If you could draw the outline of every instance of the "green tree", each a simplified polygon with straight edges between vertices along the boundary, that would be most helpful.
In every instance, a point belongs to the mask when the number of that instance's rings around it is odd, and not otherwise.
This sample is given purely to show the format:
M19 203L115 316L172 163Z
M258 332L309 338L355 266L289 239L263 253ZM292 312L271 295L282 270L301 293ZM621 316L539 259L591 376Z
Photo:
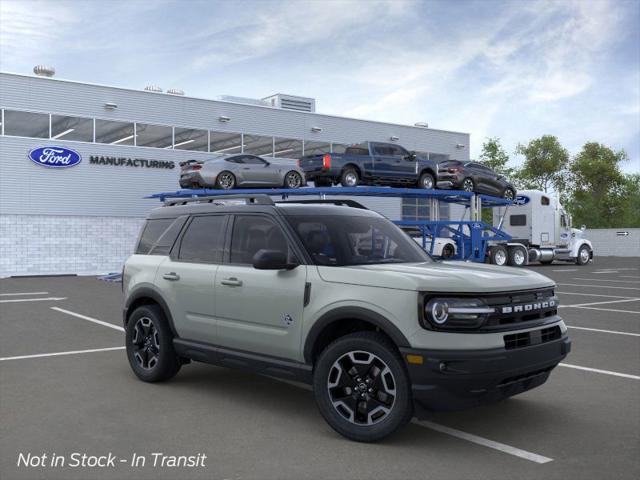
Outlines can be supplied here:
M634 176L625 177L621 171L619 164L627 159L627 154L622 150L616 152L604 145L594 142L587 142L572 161L569 170L568 207L574 217L575 225L585 224L591 227L609 227L632 226L621 224L628 221L633 223L640 205L632 205L633 199L637 202L638 179Z
M516 180L520 188L529 188L542 190L547 193L551 187L557 192L562 192L566 186L566 172L569 161L569 152L563 148L556 137L551 135L543 135L542 137L531 140L526 145L520 144L516 147L516 153L525 156L525 161L516 174Z
M498 137L491 137L485 139L479 159L482 164L505 176L509 177L513 175L514 169L507 166L510 159L509 156L502 146Z
M619 222L617 226L626 227L631 227L640 228L640 174L637 173L625 175L623 191L623 207L619 218Z

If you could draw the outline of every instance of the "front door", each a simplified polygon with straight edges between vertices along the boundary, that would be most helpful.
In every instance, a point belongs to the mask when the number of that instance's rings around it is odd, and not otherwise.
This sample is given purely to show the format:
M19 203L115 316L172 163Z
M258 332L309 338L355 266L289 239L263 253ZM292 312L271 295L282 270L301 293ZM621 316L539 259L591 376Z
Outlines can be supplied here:
M218 342L220 346L291 359L299 359L307 267L303 264L292 270L256 270L252 264L253 255L261 249L285 251L292 259L294 255L290 241L282 226L274 218L264 215L236 215L233 223L228 258L217 271L215 283L215 309L218 328Z
M215 306L215 280L217 271L222 260L225 232L228 217L224 215L193 216L186 226L183 234L174 247L170 257L166 258L159 266L156 276L156 282L169 306L177 333L181 338L211 343L216 343Z
M277 179L277 170L265 160L257 156L251 155L245 155L243 158L243 163L242 167L243 177L247 185L273 185L279 183Z

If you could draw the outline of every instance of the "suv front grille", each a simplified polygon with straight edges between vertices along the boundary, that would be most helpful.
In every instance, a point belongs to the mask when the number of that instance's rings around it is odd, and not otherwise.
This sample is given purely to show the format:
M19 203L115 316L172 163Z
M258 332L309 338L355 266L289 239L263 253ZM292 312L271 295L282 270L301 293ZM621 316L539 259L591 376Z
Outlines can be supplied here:
M495 313L490 314L482 329L489 330L503 330L515 324L520 324L526 322L533 322L557 315L558 300L554 295L554 290L551 288L541 290L507 293L481 297L490 306L496 309ZM551 305L543 306L551 302Z
M561 338L561 331L560 327L556 325L556 326L538 330L506 335L504 336L505 348L508 350L520 348L549 342Z

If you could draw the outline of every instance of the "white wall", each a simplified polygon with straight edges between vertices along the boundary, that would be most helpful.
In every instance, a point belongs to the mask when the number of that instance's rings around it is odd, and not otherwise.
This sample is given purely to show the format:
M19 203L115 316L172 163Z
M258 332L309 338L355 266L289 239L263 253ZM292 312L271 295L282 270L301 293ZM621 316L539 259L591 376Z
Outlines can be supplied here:
M592 242L594 250L594 257L603 256L640 257L640 228L618 228L614 229L587 229L585 233L584 237ZM628 232L629 235L618 235L618 232Z

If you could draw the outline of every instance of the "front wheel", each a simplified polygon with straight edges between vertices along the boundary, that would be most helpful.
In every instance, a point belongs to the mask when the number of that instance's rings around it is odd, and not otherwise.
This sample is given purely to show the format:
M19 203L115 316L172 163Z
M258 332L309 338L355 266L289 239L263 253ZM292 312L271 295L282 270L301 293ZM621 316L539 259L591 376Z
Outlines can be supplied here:
M168 380L177 374L181 366L181 362L173 347L173 336L162 311L157 305L145 305L135 309L128 319L125 331L126 352L131 368L139 379L148 382L158 382Z
M402 360L395 347L387 337L379 333L366 331L350 334L340 338L329 345L321 354L315 366L313 382L316 401L321 414L330 426L341 435L356 441L371 442L379 440L389 435L408 422L413 414L413 405L409 378Z
M473 192L475 189L475 185L472 179L470 178L465 178L463 182L462 183L462 190L468 192Z
M291 171L286 174L285 178L284 187L293 189L302 187L303 181L302 176L296 171Z
M418 187L422 189L433 189L435 186L435 182L434 177L432 174L428 173L423 173L420 177L418 184Z
M578 256L576 258L576 263L579 265L586 265L589 261L591 256L590 254L590 250L587 245L582 245L579 250L578 252Z

